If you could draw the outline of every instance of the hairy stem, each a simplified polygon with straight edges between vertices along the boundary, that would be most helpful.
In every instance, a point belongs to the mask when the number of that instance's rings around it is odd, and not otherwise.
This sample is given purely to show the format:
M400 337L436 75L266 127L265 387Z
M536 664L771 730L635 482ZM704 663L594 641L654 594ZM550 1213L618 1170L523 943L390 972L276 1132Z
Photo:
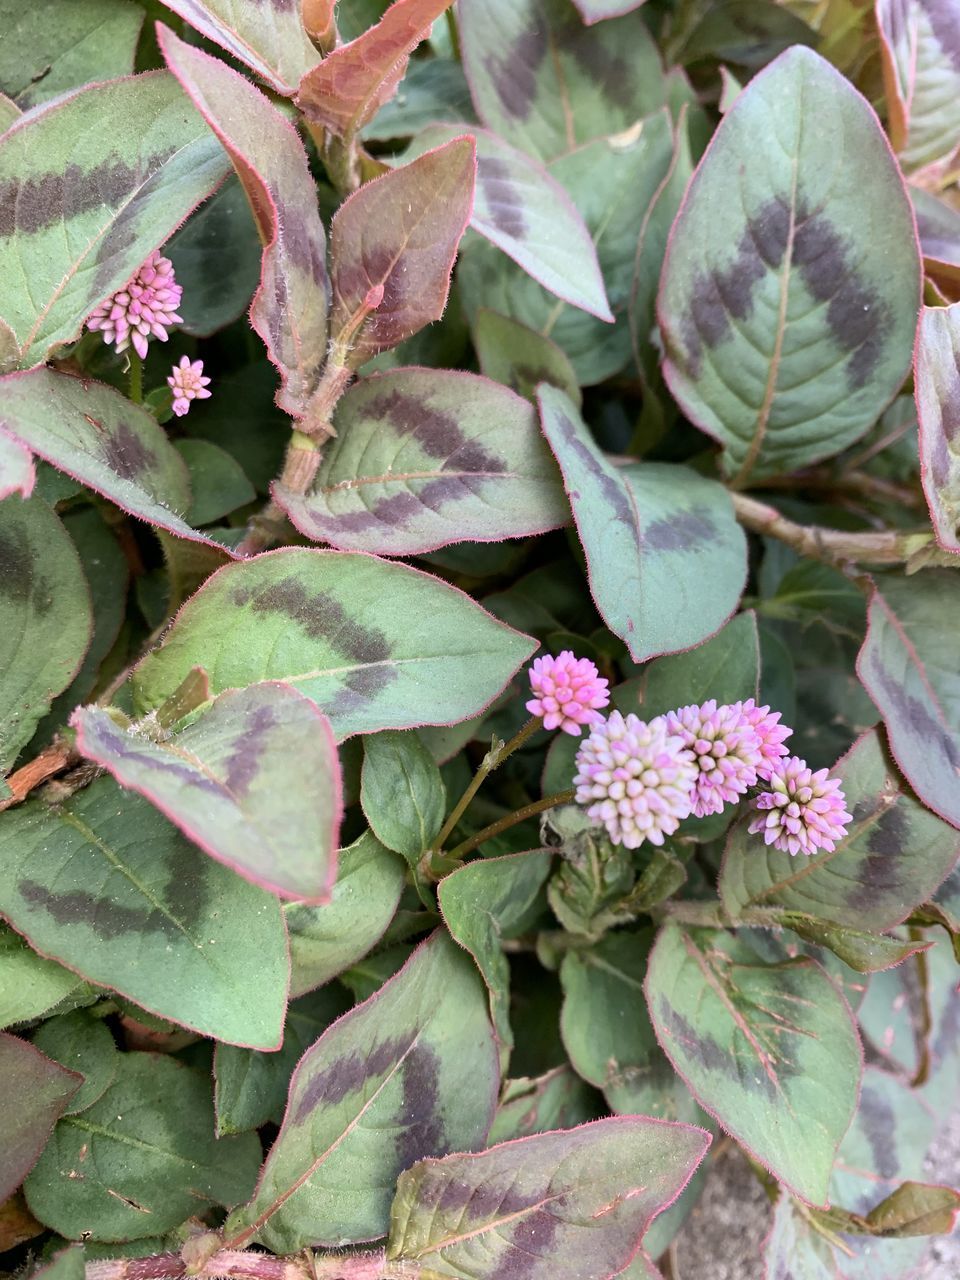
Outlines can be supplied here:
M128 354L129 376L129 399L138 404L142 404L143 400L142 360L138 353L131 349Z
M484 842L526 819L560 805L570 803L574 797L574 790L571 788L522 807L489 825L454 848L446 857L451 862L459 863L471 852Z
M428 1280L428 1273L415 1261L388 1261L385 1249L367 1250L349 1253L325 1253L306 1250L296 1256L280 1257L255 1250L217 1249L189 1266L180 1252L173 1252L137 1258L120 1258L91 1261L86 1264L84 1280L180 1280L188 1276L206 1280L223 1276L229 1280Z

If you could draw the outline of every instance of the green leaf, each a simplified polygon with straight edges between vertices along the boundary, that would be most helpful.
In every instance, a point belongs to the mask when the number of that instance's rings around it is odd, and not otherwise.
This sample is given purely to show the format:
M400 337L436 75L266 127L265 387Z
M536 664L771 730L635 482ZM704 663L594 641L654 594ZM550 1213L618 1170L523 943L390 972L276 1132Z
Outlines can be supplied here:
M7 96L0 92L0 132L5 132L19 118L22 113L15 103ZM5 346L9 338L13 337L7 326L1 346Z
M796 1280L837 1280L837 1260L832 1245L811 1227L808 1218L804 1217L795 1200L785 1191L781 1191L773 1213L770 1232L763 1244L763 1256L767 1275L774 1276L782 1275L791 1276Z
M365 378L340 400L334 418L337 435L327 443L311 493L299 496L277 487L275 497L304 535L346 550L361 550L387 555L409 555L464 541L492 542L540 533L565 523L570 514L555 464L543 441L534 408L510 390L471 373L428 369L400 369Z
M950 8L939 5L935 0L878 0L876 11L892 143L905 169L916 169L945 158L955 150L960 124L960 29Z
M265 1053L223 1044L216 1045L214 1060L215 1098L218 1136L256 1129L270 1121L279 1124L282 1120L291 1075L297 1063L307 1049L333 1021L344 1013L351 1003L343 987L332 985L293 1002L288 1008L283 1043L278 1052Z
M142 9L123 0L85 0L80 6L73 0L39 0L26 6L11 0L0 3L0 26L5 34L0 49L0 88L24 110L88 83L132 74L134 58L144 16Z
M857 674L884 719L892 753L902 771L922 801L954 826L960 826L960 788L956 785L960 759L960 676L956 662L954 638L960 628L960 581L948 570L929 570L908 578L887 575L877 578L868 607L868 632L857 661Z
M0 426L38 455L135 516L183 538L210 544L210 539L192 529L183 517L191 503L188 474L183 461L151 414L105 384L81 380L47 368L11 374L1 380Z
M165 4L203 35L222 47L234 58L251 69L275 91L286 96L292 95L302 76L320 60L320 55L304 31L300 4L271 3L266 6L259 0L171 0Z
M586 28L570 0L461 0L458 11L464 64L476 110L483 123L514 146L548 161L596 138L626 130L664 104L666 88L658 52L640 13Z
M379 110L376 117L362 132L366 141L381 141L411 137L430 124L440 121L461 121L469 125L476 120L470 99L469 88L460 63L452 59L435 57L427 59L415 59L409 66L396 95Z
M36 481L36 473L33 458L29 450L17 440L0 430L0 501L18 492L25 499L31 497Z
M814 52L796 45L755 77L724 118L688 189L672 232L660 287L659 316L666 354L664 374L685 415L723 444L725 468L738 485L794 470L841 451L865 432L898 390L910 366L920 278L911 209L899 172L873 112L850 84ZM854 229L866 226L871 233L854 237Z
M364 740L364 758L361 777L361 806L373 832L383 845L401 854L411 866L415 866L442 826L446 808L446 791L437 765L415 730L395 731L369 735Z
M260 1161L260 1144L255 1134L215 1140L211 1082L165 1056L140 1052L118 1055L116 1080L96 1103L81 1115L63 1118L24 1187L29 1207L36 1217L64 1237L100 1240L133 1240L171 1230L212 1204L232 1205L249 1193Z
M597 1118L600 1108L598 1096L568 1066L561 1066L539 1077L525 1077L504 1081L500 1101L489 1136L490 1145L557 1129L571 1128Z
M681 45L677 53L678 60L685 65L695 64L709 58L757 72L786 49L795 45L815 46L818 35L800 17L772 0L725 0L721 4L707 7L703 16Z
M945 201L911 184L908 189L913 206L922 253L925 273L948 287L960 277L960 213Z
M365 832L359 839L339 853L337 878L329 904L319 907L298 903L284 904L283 911L289 936L291 959L291 996L296 996L323 985L365 956L378 942L395 914L405 884L404 865L399 858L380 844L370 832Z
M566 355L552 340L508 317L480 307L474 318L472 337L482 374L509 387L527 399L534 401L537 386L543 381L563 391L579 408L581 397L575 374Z
M748 945L727 933L664 926L650 956L646 990L650 1015L664 1051L695 1097L752 1155L798 1195L814 1204L825 1205L834 1157L856 1107L862 1066L861 1050L849 1008L824 971L812 960L804 959L773 965L764 964Z
M276 401L286 413L302 417L326 356L328 285L325 255L325 236L316 205L316 190L302 143L295 129L258 89L227 65L180 40L162 25L157 36L168 65L227 151L247 195L264 249L260 284L251 306L250 321L281 374L282 388Z
M952 1233L960 1207L960 1193L949 1187L907 1181L867 1214L866 1221L875 1233L886 1238L938 1235L948 1235Z
M510 1020L510 967L501 942L523 930L534 906L542 899L542 889L549 873L553 857L552 851L535 851L475 861L443 878L438 889L438 901L444 921L455 940L473 956L487 986L492 1019L499 1047L501 1072L506 1072L514 1040Z
M0 925L0 1027L31 1020L47 1012L84 985L76 974L33 951L22 938L6 926Z
M54 697L66 687L77 672L90 642L92 630L90 595L78 553L55 513L38 498L9 497L0 502L0 772L5 772L31 737Z
M822 851L811 857L796 858L763 843L761 836L748 834L744 825L735 827L729 840L719 886L725 907L736 918L742 910L758 906L778 906L845 928L882 932L902 922L917 905L929 898L951 870L960 852L960 835L922 805L906 787L888 759L877 730L864 735L830 773L841 779L847 810L854 816L847 833L832 852Z
M394 347L443 315L448 295L451 269L473 205L476 170L476 150L473 138L461 137L363 185L340 206L331 224L331 271L333 295L330 329L334 340L352 335L365 314L367 318L356 336L350 338L349 366L355 369L380 352Z
M58 1251L47 1264L32 1272L32 1276L48 1280L84 1280L85 1274L85 1249L83 1245L75 1245Z
M652 935L651 931L641 933L619 932L608 935L589 950L568 952L559 970L565 996L560 1030L573 1067L585 1080L603 1090L645 1070L659 1049L644 1004L643 983Z
M338 737L418 724L454 723L477 714L497 696L535 647L534 642L501 624L457 590L417 570L356 554L291 547L223 568L213 575L183 608L161 646L144 659L134 680L143 709L158 707L197 665L211 673L211 693L268 679L287 680L318 705L329 718Z
M122 785L141 793L203 850L251 881L284 896L315 902L328 902L336 875L336 855L342 811L341 780L336 748L328 721L311 701L286 684L269 682L223 693L183 730L157 741L135 726L123 728L107 710L95 707L78 708L71 719L80 753L106 767Z
M478 128L471 131L477 146L477 185L471 227L506 254L553 295L607 323L615 319L608 304L595 242L580 213L560 181L523 151L514 148L492 133ZM417 154L463 133L462 126L435 124L422 131L412 144Z
M613 701L622 712L635 711L647 720L690 703L700 703L714 697L719 705L757 697L760 665L759 644L755 614L749 610L736 616L710 639L688 651L659 658L644 668L637 691L632 681L621 687L630 690L629 697L622 697L614 690Z
M910 956L925 951L932 943L911 942L892 937L827 923L813 915L795 912L783 912L778 918L780 924L796 933L804 940L829 949L838 956L851 968L860 973L870 973L894 967Z
M160 1016L226 1042L271 1049L279 1045L288 979L285 939L277 900L221 867L192 846L145 800L121 792L112 779L103 777L54 808L34 799L1 815L0 830L0 911L42 954L61 961L96 984L111 988Z
M226 173L226 157L172 77L160 72L85 87L22 117L0 139L0 205L6 211L0 226L0 313L16 334L23 368L41 363L55 346L75 339L90 311L129 281L151 252L161 246L193 208L214 190Z
M103 1095L113 1082L117 1074L119 1055L111 1032L103 1022L87 1013L75 1010L47 1020L37 1031L33 1038L33 1045L53 1060L82 1077L84 1082L65 1108L65 1114L72 1115L85 1111Z
M960 303L949 307L924 307L921 313L916 347L915 392L919 427L919 442L922 482L937 540L945 550L960 553L960 417L956 411L960 391Z
M584 22L589 25L602 20L619 16L639 8L644 0L573 0Z
M386 1233L393 1182L400 1171L427 1154L481 1146L491 1122L498 1079L495 1050L483 986L473 964L439 931L374 996L339 1020L307 1051L294 1073L284 1125L268 1156L253 1200L229 1219L224 1230L230 1247L256 1239L275 1252L289 1252L315 1243L341 1244L375 1238Z
M601 1280L618 1275L633 1256L651 1219L677 1196L704 1155L710 1139L702 1130L638 1117L603 1119L574 1130L539 1135L503 1144L476 1155L460 1155L420 1162L401 1176L391 1216L387 1258L416 1262L431 1275L476 1280L523 1276L525 1280L574 1280L584 1275L584 1256L589 1258L589 1275Z
M608 627L626 643L634 662L692 647L715 633L736 608L746 578L746 540L734 518L730 497L719 484L673 464L649 463L617 467L599 450L583 420L561 391L545 386L538 392L543 429L559 463L587 561L591 593Z
M399 0L389 6L380 21L353 40L334 49L301 80L296 103L310 122L340 139L351 140L376 114L380 106L394 96L407 68L409 55L424 37L428 36L432 25L450 5L453 0Z
M49 1138L51 1131L82 1083L81 1078L18 1038L2 1032L0 1036L0 1072L4 1085L0 1100L0 1135L4 1156L0 1171L0 1205L10 1196L36 1162Z
M616 373L629 362L631 350L628 313L633 265L644 213L669 167L673 148L672 129L666 109L636 124L623 135L599 138L550 163L547 172L562 188L582 216L594 244L612 316L598 317L567 303L558 306L556 295L544 288L542 274L528 273L531 267L506 260L495 244L469 238L457 272L466 308L472 316L480 306L505 314L553 340L569 358L581 385L594 385Z
M188 523L197 526L215 523L238 508L254 501L257 493L239 463L226 451L206 440L189 439L175 441L175 447L186 465L189 473L192 501L187 513Z

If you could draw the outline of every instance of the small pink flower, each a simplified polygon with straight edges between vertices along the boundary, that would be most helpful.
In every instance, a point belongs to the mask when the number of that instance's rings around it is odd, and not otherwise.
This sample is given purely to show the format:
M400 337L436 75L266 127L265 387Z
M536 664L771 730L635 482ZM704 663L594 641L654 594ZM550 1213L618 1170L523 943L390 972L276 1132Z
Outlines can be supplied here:
M183 321L177 311L182 295L182 287L176 284L172 262L154 251L126 286L95 309L86 321L88 330L102 332L104 343L116 343L116 352L121 353L132 344L141 358L146 358L148 339L151 335L163 341L167 340L169 326Z
M602 720L597 711L609 704L608 681L600 676L597 667L587 658L577 659L571 651L565 649L555 659L551 654L535 659L529 672L531 690L536 696L526 703L526 708L534 716L542 717L544 729L552 730L558 727L572 736L580 736L581 726L595 724Z
M788 754L787 748L782 745L786 738L792 735L793 729L780 723L781 712L771 712L769 706L757 706L753 698L734 704L744 722L750 726L757 736L759 743L760 761L755 768L759 779L768 779L780 758Z
M681 739L669 733L664 716L646 723L633 714L624 715L614 710L606 720L595 726L579 748L576 758L576 803L587 806L588 817L605 826L611 840L632 850L647 840L659 846L690 813L696 767L689 752L685 751Z
M760 741L757 734L741 713L739 705L718 705L712 698L701 705L692 704L666 714L669 732L679 737L696 762L697 772L692 799L692 812L699 817L722 812L725 804L734 803L757 781L757 769L761 761Z
M211 392L206 389L212 379L203 376L203 362L199 360L191 363L185 354L177 365L173 366L172 372L167 381L174 394L172 409L177 416L184 416L189 410L192 400L210 398Z
M803 759L789 756L776 761L769 778L771 790L762 792L755 801L756 809L762 812L748 825L751 833L763 834L765 843L793 855L800 853L811 855L819 850L834 851L836 842L846 835L846 825L853 819L845 809L845 797L839 779L829 777L827 768L813 773Z

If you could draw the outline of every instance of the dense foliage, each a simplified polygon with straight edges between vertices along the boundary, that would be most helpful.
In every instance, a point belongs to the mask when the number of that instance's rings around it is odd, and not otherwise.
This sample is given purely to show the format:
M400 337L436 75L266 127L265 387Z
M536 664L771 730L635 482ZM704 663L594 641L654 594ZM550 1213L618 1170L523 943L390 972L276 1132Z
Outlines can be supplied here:
M171 1280L184 1274L276 1280L649 1280L698 1198L720 1134L741 1145L770 1198L770 1228L754 1273L775 1280L900 1280L953 1223L960 1193L924 1181L925 1152L957 1101L960 799L960 0L458 0L40 0L0 6L0 816L0 1267L78 1280Z

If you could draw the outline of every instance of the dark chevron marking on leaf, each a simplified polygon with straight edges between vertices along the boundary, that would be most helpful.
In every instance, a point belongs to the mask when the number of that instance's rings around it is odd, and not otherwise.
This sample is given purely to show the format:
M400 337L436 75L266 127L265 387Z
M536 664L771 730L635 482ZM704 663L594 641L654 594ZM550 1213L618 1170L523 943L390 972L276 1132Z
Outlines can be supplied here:
M960 18L951 0L879 0L876 9L891 139L907 171L944 161L955 150L960 116L957 105L957 93L960 86Z
M504 462L477 442L468 440L453 413L436 410L414 395L398 390L391 390L376 396L365 408L371 416L388 419L399 431L407 434L417 441L430 457L457 465L465 469L501 473L506 469Z
M565 447L573 457L577 459L584 469L596 472L596 478L605 499L614 511L618 522L635 531L637 514L628 497L625 489L608 470L597 468L597 455L581 440L579 431L572 418L559 404L559 399L554 412L556 425ZM579 493L570 493L572 499L582 497Z
M153 158L145 171L133 168L118 158L105 161L88 171L75 164L70 164L62 174L53 172L21 179L6 179L0 182L0 236L7 237L16 233L28 235L103 205L124 201L131 186L156 172L170 155L169 151Z
M256 777L261 766L261 755L265 748L264 740L277 723L273 710L268 706L258 706L247 713L247 723L233 753L228 757L225 784L228 791L239 797L244 797L251 783Z
M895 1137L897 1130L897 1118L890 1103L880 1093L864 1083L860 1096L858 1122L869 1142L874 1158L874 1168L883 1178L894 1178L898 1175L900 1163L896 1152Z
M437 1155L446 1155L453 1145L446 1138L440 1101L439 1074L439 1058L437 1052L428 1045L416 1043L405 1057L402 1069L402 1099L396 1122L400 1130L397 1145L397 1158L400 1168L406 1169L428 1151Z
M923 307L917 337L915 368L915 395L919 428L919 446L923 487L938 543L946 550L960 553L960 303L946 308Z
M31 544L26 528L15 526L6 530L0 529L0 594L12 602L22 605L29 603L31 607L39 616L48 614L54 602L50 581L40 570L40 558Z
M685 1047L705 1069L721 1071L732 1079L740 1079L735 1059L729 1055L715 1039L701 1035L689 1020L682 1014L675 1010L665 996L661 996L658 1005L661 1020L670 1035L674 1038L681 1041ZM767 1092L775 1092L769 1079L766 1075L763 1079L767 1087Z
M644 539L647 545L656 550L683 550L699 542L708 540L716 536L717 530L714 521L705 513L686 512L673 517L665 518L652 522L644 531Z
M511 197L513 182L511 169L506 162L495 157L487 157L478 161L478 181L483 190L495 227L506 236L521 240L527 233L527 223L521 207Z
M109 435L101 436L104 461L120 478L128 480L138 480L145 472L159 465L159 460L143 440L128 423L118 422Z
M485 68L506 111L520 120L529 120L537 94L537 73L550 51L546 24L532 23L524 29L518 40L505 42L509 52L487 55L483 60Z
M368 1080L381 1075L396 1063L405 1060L415 1042L416 1034L412 1032L404 1036L384 1039L367 1052L354 1052L335 1060L316 1075L312 1077L299 1098L296 1109L292 1114L292 1123L298 1125L304 1123L318 1106L339 1104L350 1094L358 1092Z

